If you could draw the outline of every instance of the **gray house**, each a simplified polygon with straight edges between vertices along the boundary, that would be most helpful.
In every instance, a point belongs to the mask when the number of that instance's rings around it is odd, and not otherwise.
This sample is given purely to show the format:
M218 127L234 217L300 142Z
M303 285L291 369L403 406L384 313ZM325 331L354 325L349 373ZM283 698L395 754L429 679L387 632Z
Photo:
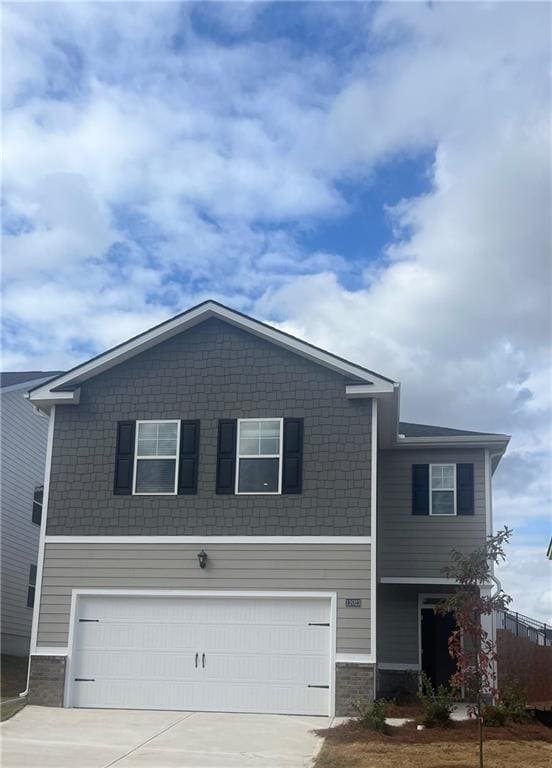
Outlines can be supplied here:
M446 644L451 621L435 618L430 608L442 593L455 588L440 573L452 545L468 552L491 532L491 476L508 443L508 436L399 423L399 384L210 300L29 391L31 402L51 416L29 679L31 703L61 706L323 714L346 713L352 700L408 685L412 670L424 668L436 682L451 674Z
M25 395L30 387L44 382L59 372L32 371L28 372L4 372L0 374L0 473L1 559L1 654L20 656L28 654L29 649L37 567L48 423L48 417L33 407Z

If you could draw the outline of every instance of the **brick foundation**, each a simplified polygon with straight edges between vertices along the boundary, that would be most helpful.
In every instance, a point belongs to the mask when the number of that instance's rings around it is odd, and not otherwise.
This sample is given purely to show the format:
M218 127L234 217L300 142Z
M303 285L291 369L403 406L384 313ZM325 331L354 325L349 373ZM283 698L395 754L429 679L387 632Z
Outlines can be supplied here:
M370 664L336 663L336 690L335 711L337 716L345 716L353 714L352 705L356 702L366 703L374 699L374 666Z
M28 700L29 704L57 707L62 707L64 702L64 692L66 657L62 656L31 656L29 696Z

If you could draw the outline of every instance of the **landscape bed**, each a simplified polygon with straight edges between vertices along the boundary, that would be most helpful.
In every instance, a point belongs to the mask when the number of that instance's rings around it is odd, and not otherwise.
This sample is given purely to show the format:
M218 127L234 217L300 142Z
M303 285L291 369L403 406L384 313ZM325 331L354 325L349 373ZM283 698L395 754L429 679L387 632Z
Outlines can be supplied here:
M458 722L446 728L428 728L418 732L415 722L410 722L400 727L390 727L390 734L381 734L362 727L357 723L352 721L334 728L317 731L325 740L315 764L315 768L475 768L478 764L478 746L477 725L474 721ZM485 728L485 768L496 768L529 766L533 768L549 768L552 763L552 730L535 721L526 724L495 728Z

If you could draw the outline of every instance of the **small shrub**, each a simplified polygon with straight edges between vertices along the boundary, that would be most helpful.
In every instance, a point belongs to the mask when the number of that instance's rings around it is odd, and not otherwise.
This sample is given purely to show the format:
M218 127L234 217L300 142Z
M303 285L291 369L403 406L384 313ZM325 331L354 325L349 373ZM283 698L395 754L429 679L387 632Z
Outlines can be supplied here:
M489 705L484 708L483 713L483 722L486 727L505 727L507 720L507 715L504 706L499 704L498 706Z
M525 692L522 686L516 680L508 680L501 689L499 695L500 704L505 712L507 719L511 720L516 723L521 723L525 722L530 718L526 707L527 701Z
M387 709L387 703L383 698L372 702L368 702L360 701L353 703L352 707L355 712L358 723L363 727L373 731L384 733L388 733L388 727L386 723Z
M418 695L423 707L423 711L422 724L429 728L434 727L447 727L452 725L451 715L454 705L454 701L452 693L450 689L444 686L440 686L435 690L427 675L422 672L420 676L420 686Z

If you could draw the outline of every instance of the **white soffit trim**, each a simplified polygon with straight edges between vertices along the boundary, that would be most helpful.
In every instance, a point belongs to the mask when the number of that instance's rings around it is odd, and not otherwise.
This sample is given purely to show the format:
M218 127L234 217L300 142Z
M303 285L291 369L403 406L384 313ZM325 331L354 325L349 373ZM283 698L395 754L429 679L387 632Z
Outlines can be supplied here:
M333 544L364 545L372 543L372 536L138 536L103 536L51 535L45 537L45 544L149 544L161 544L165 545L180 544L288 544Z
M379 384L346 384L346 396L348 399L367 398L383 394L393 393L397 387L397 383L386 382Z
M393 382L381 376L274 328L213 301L207 301L129 340L62 375L51 381L49 385L36 388L30 392L30 399L34 402L45 402L53 396L52 387L74 386L190 328L207 319L214 317L222 320L344 375L353 376L374 387L393 387Z
M424 437L399 437L393 448L424 446L447 446L454 447L458 445L468 447L473 444L483 446L488 445L507 446L511 436L499 434L483 434L479 435L438 436Z

